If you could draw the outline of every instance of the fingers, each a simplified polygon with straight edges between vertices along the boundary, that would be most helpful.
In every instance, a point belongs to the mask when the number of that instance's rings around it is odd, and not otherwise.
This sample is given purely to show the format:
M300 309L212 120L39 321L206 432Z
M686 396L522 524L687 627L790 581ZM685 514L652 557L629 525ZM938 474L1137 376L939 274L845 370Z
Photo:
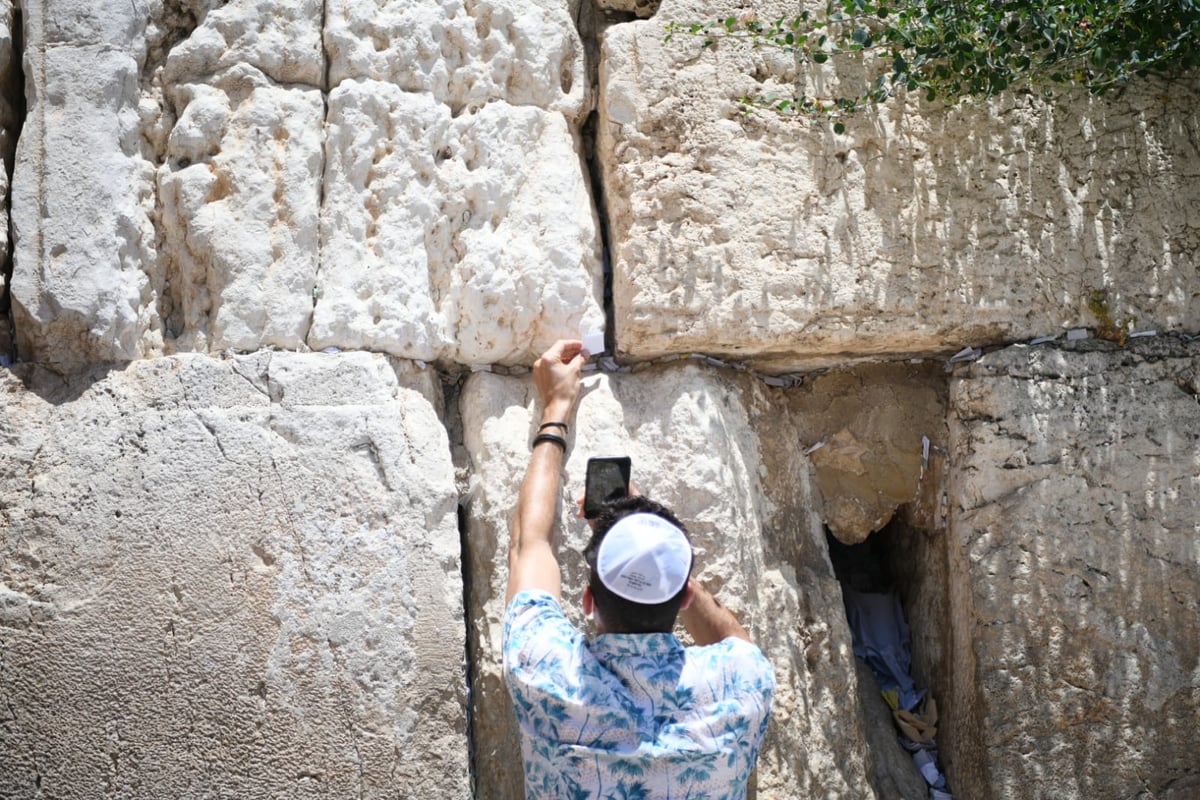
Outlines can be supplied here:
M573 340L563 339L555 342L545 353L541 358L554 362L565 363L569 363L577 359L583 352L582 340Z

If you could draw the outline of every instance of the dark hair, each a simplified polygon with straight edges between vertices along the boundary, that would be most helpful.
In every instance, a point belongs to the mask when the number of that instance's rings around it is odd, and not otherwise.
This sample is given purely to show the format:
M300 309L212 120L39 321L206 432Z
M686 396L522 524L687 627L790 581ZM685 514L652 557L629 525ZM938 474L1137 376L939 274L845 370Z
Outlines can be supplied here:
M618 596L601 582L596 571L597 553L604 537L617 521L634 513L650 513L665 519L679 528L690 541L686 528L668 508L644 496L637 495L604 502L597 517L593 535L583 553L589 567L589 585L596 605L608 631L614 633L634 633L671 632L686 595L687 584L670 600L655 604L636 603Z

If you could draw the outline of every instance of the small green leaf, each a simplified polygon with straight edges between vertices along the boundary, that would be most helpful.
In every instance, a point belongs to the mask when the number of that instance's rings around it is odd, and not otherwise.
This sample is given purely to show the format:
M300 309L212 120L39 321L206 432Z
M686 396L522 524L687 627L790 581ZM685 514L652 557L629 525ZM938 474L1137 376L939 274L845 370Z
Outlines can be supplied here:
M835 134L843 134L845 131L845 125L840 122L836 122L833 127Z

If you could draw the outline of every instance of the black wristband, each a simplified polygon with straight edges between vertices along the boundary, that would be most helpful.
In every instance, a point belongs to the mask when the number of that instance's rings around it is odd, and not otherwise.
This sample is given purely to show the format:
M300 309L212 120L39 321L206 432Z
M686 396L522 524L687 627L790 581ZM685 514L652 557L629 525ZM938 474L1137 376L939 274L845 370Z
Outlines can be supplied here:
M558 445L565 454L567 443L565 438L556 434L544 433L539 433L533 440L531 448L536 448L536 446L542 442L552 442Z
M562 429L565 433L568 429L568 425L564 422L552 421L543 423L538 427L539 432L549 427L557 427Z

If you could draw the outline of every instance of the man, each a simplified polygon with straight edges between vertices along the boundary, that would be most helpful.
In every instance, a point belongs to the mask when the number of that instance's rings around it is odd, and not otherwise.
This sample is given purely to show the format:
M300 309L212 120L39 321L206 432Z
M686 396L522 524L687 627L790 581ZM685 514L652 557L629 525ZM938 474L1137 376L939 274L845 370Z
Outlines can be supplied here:
M692 551L684 526L664 507L639 495L609 503L596 521L586 553L591 575L582 599L584 612L593 619L597 636L590 642L562 613L560 569L553 540L566 438L579 391L580 373L587 355L578 341L558 341L533 366L542 405L541 421L511 527L507 600L503 642L505 676L521 727L527 798L539 800L682 799L739 800L745 796L769 714L775 684L772 668L733 615L691 577ZM684 648L671 632L678 614L697 646Z

